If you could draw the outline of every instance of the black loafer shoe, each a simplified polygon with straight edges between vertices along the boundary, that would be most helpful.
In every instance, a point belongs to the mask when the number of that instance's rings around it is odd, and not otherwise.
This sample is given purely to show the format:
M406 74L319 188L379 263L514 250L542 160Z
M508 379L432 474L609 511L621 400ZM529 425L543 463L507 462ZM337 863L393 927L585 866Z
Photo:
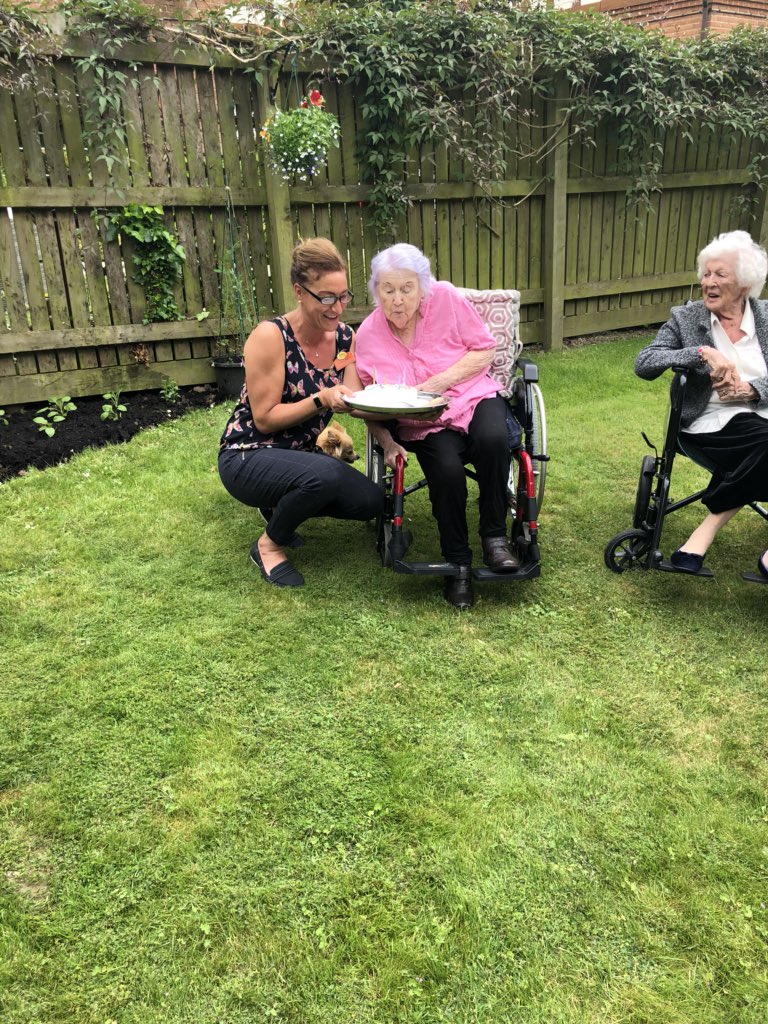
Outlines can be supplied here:
M705 556L684 551L679 548L670 555L670 562L679 571L694 574L699 573L703 566Z
M472 575L471 566L466 565L459 568L459 573L455 576L447 577L444 584L444 594L446 601L454 607L461 610L471 608L474 603L474 595L472 585Z
M267 574L258 547L258 542L254 542L250 551L250 559L258 568L264 581L273 585L280 587L296 588L304 585L304 578L295 568L290 561L286 560L279 563Z
M482 538L483 555L485 564L494 572L513 572L520 568L520 560L511 549L509 540L504 536Z

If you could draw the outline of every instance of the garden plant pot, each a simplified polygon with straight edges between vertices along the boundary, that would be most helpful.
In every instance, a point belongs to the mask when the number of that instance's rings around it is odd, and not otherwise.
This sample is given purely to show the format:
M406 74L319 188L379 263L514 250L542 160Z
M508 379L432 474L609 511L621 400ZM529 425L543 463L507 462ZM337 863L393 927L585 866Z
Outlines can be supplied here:
M242 358L216 357L211 362L215 372L216 384L219 395L229 397L239 397L245 381L245 373Z

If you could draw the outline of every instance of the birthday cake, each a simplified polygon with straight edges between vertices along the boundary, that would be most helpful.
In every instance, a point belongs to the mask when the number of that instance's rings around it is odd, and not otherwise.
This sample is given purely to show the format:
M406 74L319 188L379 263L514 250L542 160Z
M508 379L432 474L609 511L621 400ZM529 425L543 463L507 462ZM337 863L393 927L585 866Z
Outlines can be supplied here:
M362 399L367 403L385 408L416 408L432 402L432 396L422 395L416 388L403 385L385 384L370 384L355 396Z

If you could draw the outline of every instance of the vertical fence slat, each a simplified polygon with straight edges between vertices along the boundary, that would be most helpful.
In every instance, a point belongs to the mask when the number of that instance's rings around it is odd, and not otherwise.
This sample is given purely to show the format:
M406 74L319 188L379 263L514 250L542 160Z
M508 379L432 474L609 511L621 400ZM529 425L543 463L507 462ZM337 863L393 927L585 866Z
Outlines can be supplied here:
M37 247L37 241L32 214L26 211L14 211L13 221L9 225L9 253L6 262L8 281L13 280L13 275L9 265L10 261L18 262L23 282L22 296L26 294L26 306L24 328L27 328L26 313L29 317L29 324L33 330L50 330L48 310ZM3 90L0 94L0 123L8 127L0 133L0 153L7 180L10 185L23 186L25 182L24 168L17 133L17 117L9 94ZM16 357L16 368L19 374L37 374L38 362L33 354L18 353Z
M549 157L550 179L547 184L544 215L544 247L547 257L544 267L544 283L546 295L544 313L545 348L558 349L562 347L564 333L563 317L564 303L566 216L566 189L568 148L566 140L566 92L561 87L560 96L551 102L547 123L553 126L553 147Z
M67 318L68 325L83 325L89 322L87 297L85 291L84 271L78 247L79 229L75 209L58 209L56 216L59 231L62 290L68 300L69 310ZM55 77L45 72L46 89L40 93L41 125L50 185L68 185L70 181L69 161L63 130L63 118L70 115L61 108L71 99L69 91L62 93L57 86ZM130 321L130 312L126 298L124 276L121 267L110 296L110 302L113 312L113 322L126 323ZM58 352L59 370L77 370L78 362L76 351L63 349Z
M367 263L373 255L365 251L363 224L362 203L358 202L347 205L349 256L350 286L355 295L355 305L363 305L366 301ZM345 183L354 184L359 183L360 172L355 150L355 118L353 98L350 89L339 89L339 115L341 135L341 155Z

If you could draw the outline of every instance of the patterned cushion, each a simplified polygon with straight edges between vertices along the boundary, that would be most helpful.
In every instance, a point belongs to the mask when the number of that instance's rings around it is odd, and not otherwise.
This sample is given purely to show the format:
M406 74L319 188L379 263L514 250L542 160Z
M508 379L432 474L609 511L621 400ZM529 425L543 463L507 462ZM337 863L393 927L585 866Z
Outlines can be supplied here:
M459 288L459 293L472 304L496 340L497 346L490 373L501 385L501 394L508 398L511 393L515 372L516 361L523 347L519 337L520 305L520 291L508 289L478 290Z

